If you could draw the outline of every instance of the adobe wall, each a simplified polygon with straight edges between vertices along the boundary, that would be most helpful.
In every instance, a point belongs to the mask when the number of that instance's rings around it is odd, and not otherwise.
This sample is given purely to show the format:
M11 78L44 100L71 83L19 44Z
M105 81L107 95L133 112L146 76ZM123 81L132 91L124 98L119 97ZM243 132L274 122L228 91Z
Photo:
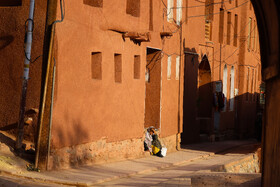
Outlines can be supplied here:
M118 3L109 1L103 1L102 7L96 7L85 4L81 1L65 1L66 15L64 22L56 25L55 57L57 64L57 68L53 115L52 140L53 160L62 157L67 160L68 156L64 154L69 147L73 150L86 150L87 145L104 144L105 148L93 147L93 153L98 152L97 157L106 159L111 150L116 150L120 158L126 158L132 155L138 156L143 155L143 141L145 102L145 89L146 51L147 47L163 50L161 80L161 105L160 128L159 132L160 136L170 151L175 151L178 129L179 80L175 79L176 55L172 55L172 66L171 79L167 81L167 54L180 54L180 36L178 32L170 38L161 39L160 34L163 24L162 14L163 4L157 1L153 1L153 30L149 30L149 0L141 1L140 17L136 17L126 13L126 0L119 0ZM91 56L92 52L102 52L102 79L93 79L91 69ZM139 45L127 38L123 39L121 32L151 32L151 42L143 42ZM114 53L121 54L122 62L122 83L115 82ZM134 79L133 71L134 55L140 55L140 79ZM166 29L177 30L176 25L167 22L166 17L164 23ZM131 147L131 154L125 150L129 143ZM74 156L72 150L69 155Z
M20 100L22 88L23 67L25 56L24 51L25 22L28 18L29 14L29 0L23 0L22 5L10 7L0 6L0 21L1 25L0 30L0 57L1 61L0 66L1 71L0 80L0 128L4 130L9 129L14 129L9 131L11 133L16 133L17 121L18 123L20 104ZM34 16L34 27L31 59L33 60L37 57L43 54L43 45L47 2L43 1L38 1L35 5L36 10ZM42 58L39 58L38 60L30 65L30 78L28 82L26 105L26 110L33 108L39 109L41 82ZM24 138L33 141L36 130L36 121L30 126L25 126L25 134Z
M238 137L245 137L244 135L254 136L254 129L256 114L256 105L260 82L260 54L257 28L254 33L252 28L256 28L256 19L253 9L249 3L243 4L240 1L237 5L234 0L231 3L225 2L222 7L219 3L214 5L212 27L212 39L205 39L205 16L191 17L194 16L204 14L205 9L199 2L191 1L187 1L189 7L196 7L194 8L188 8L187 13L189 17L183 30L183 39L185 39L185 50L199 54L198 58L190 54L185 54L185 67L190 68L185 70L185 86L184 115L184 129L187 131L182 133L182 141L186 143L199 142L199 127L206 122L198 120L195 121L197 114L197 103L189 98L197 99L198 87L189 85L196 84L195 82L199 81L197 77L198 71L198 67L194 68L204 55L207 55L211 69L211 73L213 86L213 92L215 88L214 83L220 80L227 81L227 94L224 96L227 98L226 109L220 112L220 133L228 132L233 133ZM238 93L234 98L234 104L232 110L230 107L230 76L232 67L234 67L234 88L238 89ZM223 42L219 43L220 13L220 8L224 8L224 21ZM230 44L227 43L228 18L227 11L231 12L230 39ZM234 46L234 36L235 14L238 15L237 38L236 46ZM252 19L251 45L248 49L249 17L253 18ZM225 64L227 67L227 80L223 80ZM249 80L249 84L247 89L247 69L250 68ZM252 70L254 70L254 78L252 75ZM210 128L209 134L213 133ZM212 118L214 118L214 107L213 114ZM245 98L248 94L248 99Z
M50 155L48 166L48 170L59 169L65 169L82 165L97 164L113 162L119 161L127 159L134 159L138 158L151 156L149 152L143 150L144 132L142 138L136 138L119 141L112 142L108 142L106 138L101 139L101 140L89 143L76 145L77 146L64 147L60 149L52 149ZM176 151L176 143L177 139L175 135L159 138L163 146L166 146L167 150L167 154Z
M56 85L55 90L52 136L52 149L57 151L66 147L77 146L84 144L94 144L105 139L108 145L129 140L136 140L136 145L141 147L139 139L143 136L145 109L145 94L146 51L147 47L163 50L161 62L161 93L160 138L172 137L184 130L192 143L199 140L199 127L203 122L196 119L196 100L194 96L197 92L195 84L191 87L192 91L188 94L191 98L184 99L195 101L190 104L195 108L183 109L193 115L188 115L191 119L186 118L182 119L182 103L184 94L189 91L184 92L183 84L197 81L197 77L193 77L197 71L185 76L183 72L189 72L191 58L181 55L181 80L176 79L176 58L186 49L199 54L194 63L199 63L204 55L207 55L211 70L211 83L223 79L223 66L228 65L228 83L230 79L230 70L233 65L236 77L234 87L239 89L239 95L244 94L241 88L239 79L242 75L242 68L238 67L239 57L237 51L239 47L245 47L238 42L237 47L224 43L220 46L218 33L219 23L219 15L214 16L212 36L211 42L205 39L205 20L203 16L191 19L186 17L193 15L200 15L204 10L203 6L182 11L183 28L177 27L175 23L168 22L166 16L162 14L164 6L161 2L153 1L153 17L148 17L151 13L149 0L141 1L139 13L135 7L126 7L127 0L119 0L118 3L106 1L101 4L90 5L87 1L66 2L66 16L64 22L56 26L55 54L57 65ZM229 101L227 101L227 109L221 115L220 130L225 131L235 129L237 122L235 118L236 112L229 110ZM127 38L122 37L123 32L150 32L151 36L150 42L143 42L139 45ZM101 54L102 60L101 66L102 72L101 78L97 79L92 77L92 56L95 52ZM121 83L115 81L115 69L114 64L115 54L121 55L122 63ZM140 79L134 79L133 74L134 55L140 55ZM244 61L243 65L255 64L256 60L245 51ZM171 56L171 78L167 77L168 56ZM161 31L170 31L174 33L172 37L160 37ZM232 14L239 13L239 21L241 26L242 9L233 9ZM198 2L190 1L187 6L195 6ZM230 83L228 85L226 98L230 96ZM224 32L226 32L226 13L225 15ZM214 12L220 11L215 5ZM176 10L173 15L176 22ZM230 8L235 5L226 5ZM184 119L184 128L181 127ZM139 149L138 154L142 154Z

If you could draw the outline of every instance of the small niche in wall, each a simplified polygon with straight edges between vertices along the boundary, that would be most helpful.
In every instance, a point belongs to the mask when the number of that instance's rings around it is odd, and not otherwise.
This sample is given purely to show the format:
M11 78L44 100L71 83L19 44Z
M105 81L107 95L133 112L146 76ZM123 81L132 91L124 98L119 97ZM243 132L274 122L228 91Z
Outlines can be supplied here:
M22 4L22 0L0 0L0 7L4 7L17 6L21 6Z
M121 54L116 54L115 52L114 56L115 72L115 82L117 83L121 83L122 81L122 58Z
M140 79L140 55L135 55L134 58L134 79Z
M103 0L83 0L83 3L90 6L102 8L103 6Z
M140 0L127 0L126 11L126 13L131 15L135 17L140 17Z
M100 52L92 52L91 59L91 63L92 61L91 65L92 79L102 80L102 53Z

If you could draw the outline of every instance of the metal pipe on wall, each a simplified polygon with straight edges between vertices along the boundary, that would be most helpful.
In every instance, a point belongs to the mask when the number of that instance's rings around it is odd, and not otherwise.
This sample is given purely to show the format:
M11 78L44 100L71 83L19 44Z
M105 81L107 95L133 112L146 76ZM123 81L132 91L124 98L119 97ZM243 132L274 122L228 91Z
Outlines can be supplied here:
M24 117L26 104L26 100L27 88L29 77L29 69L31 56L32 40L34 23L33 21L35 5L35 0L30 0L29 16L28 21L27 19L28 23L26 34L25 43L25 53L24 68L23 77L22 92L20 104L20 109L18 127L18 132L16 140L15 149L17 150L21 150L22 148L22 144L24 132Z

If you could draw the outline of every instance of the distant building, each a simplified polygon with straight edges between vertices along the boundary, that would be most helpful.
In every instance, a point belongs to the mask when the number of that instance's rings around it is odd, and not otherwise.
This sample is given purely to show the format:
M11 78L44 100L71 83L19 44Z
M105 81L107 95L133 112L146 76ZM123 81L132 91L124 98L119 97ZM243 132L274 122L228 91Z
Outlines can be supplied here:
M208 0L204 3L191 0L120 0L116 1L96 0L81 0L79 1L65 1L65 18L62 23L56 24L53 54L56 64L56 73L52 119L51 144L49 168L63 168L79 164L107 162L117 160L144 156L143 140L145 128L152 126L158 128L162 143L168 148L168 152L174 151L183 143L199 142L201 133L209 137L215 134L218 138L232 136L244 137L253 135L261 73L258 34L254 13L249 2L229 1L222 2ZM28 1L24 0L21 4L15 7L0 7L0 21L6 25L1 27L0 38L11 37L0 51L1 65L8 73L0 75L1 84L1 128L17 121L20 97L22 63L24 59L23 47L24 33L24 23L28 15ZM39 108L40 103L41 77L45 77L46 67L40 60L31 65L31 76L27 102L27 108ZM42 54L47 3L37 3L35 15L34 40L32 58ZM225 97L224 107L219 110L213 105L215 91L221 91ZM60 7L57 3L57 18L60 19Z
M244 1L219 1L207 0L204 5L195 1L188 1L185 21L187 24L183 26L183 30L185 42L184 49L185 54L184 93L184 125L182 139L183 143L197 142L202 138L198 135L206 134L208 137L215 134L216 139L253 137L255 132L256 108L261 80L261 68L259 38L255 15L250 2ZM212 99L213 95L216 91L221 91L225 96L224 107L220 110L214 108ZM204 13L207 16L198 16Z

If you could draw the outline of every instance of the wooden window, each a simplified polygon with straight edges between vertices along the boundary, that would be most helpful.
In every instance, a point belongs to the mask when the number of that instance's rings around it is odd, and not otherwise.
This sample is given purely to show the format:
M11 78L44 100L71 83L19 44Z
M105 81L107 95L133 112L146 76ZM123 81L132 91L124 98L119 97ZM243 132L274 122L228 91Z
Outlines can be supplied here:
M117 83L121 83L122 81L122 58L121 54L114 54L115 71L115 82Z
M238 35L238 16L239 15L235 14L234 27L234 38L233 42L234 40L233 44L236 48L237 47Z
M212 22L211 22L207 20L205 20L205 39L206 39L210 41L212 40Z
M153 31L153 0L149 0L149 30L152 31Z
M103 0L83 0L83 3L90 6L102 8L103 6Z
M252 18L249 18L249 25L248 32L247 45L247 49L250 50L251 48L251 42L252 36L251 34L252 30L251 32L252 26Z
M205 19L211 21L213 21L214 15L213 17L214 5L214 0L206 0L205 3Z
M235 6L238 7L238 0L235 0Z
M102 53L100 52L92 52L91 59L91 63L92 61L91 65L92 79L102 80Z
M220 8L220 13L219 28L219 43L223 43L223 39L224 35L223 37L224 33L224 9Z
M231 18L231 12L227 12L227 45L230 45L231 37L231 29L232 25Z
M167 65L167 79L170 80L171 78L171 68L172 60L172 56L168 56Z
M173 0L168 0L167 5L167 20L168 22L172 22L173 20L173 16L174 2Z
M140 0L127 0L126 11L126 13L131 15L135 17L140 17Z
M140 55L135 55L134 58L134 79L140 79L140 70L141 66Z

